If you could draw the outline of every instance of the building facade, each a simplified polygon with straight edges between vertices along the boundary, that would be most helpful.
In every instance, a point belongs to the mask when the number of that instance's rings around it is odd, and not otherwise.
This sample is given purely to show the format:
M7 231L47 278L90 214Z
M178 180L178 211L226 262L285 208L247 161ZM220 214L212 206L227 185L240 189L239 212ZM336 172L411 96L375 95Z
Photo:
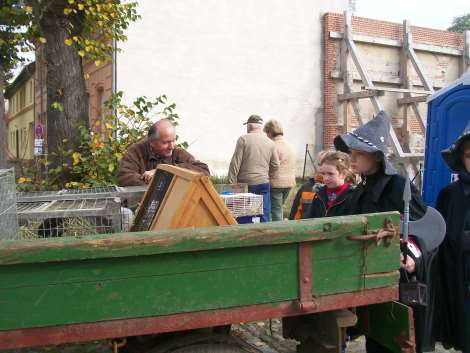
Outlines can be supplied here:
M34 81L35 63L31 63L23 68L23 69L13 82L8 86L5 92L5 97L8 106L6 115L8 134L8 152L10 160L30 160L33 158L34 138Z
M258 114L266 120L277 119L283 124L286 140L294 146L297 153L298 174L302 173L305 147L307 143L315 145L318 151L323 145L322 74L322 15L328 11L342 12L348 8L349 0L335 0L323 1L297 0L288 2L281 0L241 0L236 2L224 0L211 0L202 2L197 0L171 1L140 0L138 10L143 19L132 24L126 32L129 40L119 44L122 50L116 57L117 89L124 91L126 99L130 101L139 96L155 97L165 93L177 106L177 112L181 118L178 134L190 144L189 151L198 158L208 163L213 174L226 175L238 135L245 133L245 128L242 124L252 114Z
M90 127L99 132L104 112L104 103L111 95L113 91L113 80L112 75L113 69L113 65L111 61L103 63L98 66L92 61L87 61L83 63L83 69L89 106L88 114ZM47 80L46 67L47 63L43 58L41 46L36 51L36 60L34 80L34 105L35 109L34 118L34 131L42 131L42 134L36 134L36 138L45 140L47 135L47 95L46 90Z

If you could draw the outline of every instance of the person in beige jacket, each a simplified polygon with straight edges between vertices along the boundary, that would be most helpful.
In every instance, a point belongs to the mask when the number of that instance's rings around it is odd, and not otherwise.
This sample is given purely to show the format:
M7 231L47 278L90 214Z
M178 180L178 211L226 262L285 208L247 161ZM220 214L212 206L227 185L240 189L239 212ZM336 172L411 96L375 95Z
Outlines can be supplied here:
M280 163L279 169L270 173L271 193L271 217L272 221L278 221L283 220L283 206L292 187L294 187L296 183L295 176L295 154L293 149L284 139L282 125L276 120L270 120L264 125L264 130L267 135L275 144L278 152Z
M249 192L263 196L263 214L261 218L261 222L269 222L271 213L270 182L269 175L275 172L279 167L280 162L275 144L262 131L263 122L262 118L256 115L252 115L244 125L247 125L247 134L242 136L238 139L234 153L232 157L229 169L228 178L229 183L247 183Z

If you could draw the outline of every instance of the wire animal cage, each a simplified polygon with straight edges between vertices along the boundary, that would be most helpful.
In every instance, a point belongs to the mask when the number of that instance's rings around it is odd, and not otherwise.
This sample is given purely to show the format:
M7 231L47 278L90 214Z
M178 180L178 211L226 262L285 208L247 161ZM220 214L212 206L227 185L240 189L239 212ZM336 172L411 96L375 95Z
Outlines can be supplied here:
M143 196L146 190L146 186L119 187L118 186L108 186L104 187L81 188L71 189L65 189L57 191L29 192L18 192L18 202L49 201L61 199L66 199L71 200L75 199L96 198L100 198L119 197L123 200L128 200L130 204L139 202Z
M19 239L35 239L55 237L78 237L95 234L114 233L122 231L123 221L121 210L121 202L119 198L86 198L84 199L64 199L45 201L37 201L27 202L21 201L17 203L19 231L18 236Z
M0 230L1 228L0 236L0 240L14 239L17 237L18 227L16 205L17 200L16 197L16 189L15 178L13 169L0 169Z
M250 193L241 193L237 194L222 194L220 195L225 204L231 211L234 217L236 218L248 216L257 216L263 214L263 196Z

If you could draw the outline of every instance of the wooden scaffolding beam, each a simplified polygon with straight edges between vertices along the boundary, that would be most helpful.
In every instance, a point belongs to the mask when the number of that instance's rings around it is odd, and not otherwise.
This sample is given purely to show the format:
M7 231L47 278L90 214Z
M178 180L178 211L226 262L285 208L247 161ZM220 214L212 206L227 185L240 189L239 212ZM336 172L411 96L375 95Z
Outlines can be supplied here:
M368 98L375 96L383 96L385 91L381 90L364 90L362 91L352 92L348 93L338 94L338 101L342 102L345 101L361 99Z
M361 77L363 83L366 87L374 89L376 88L372 80L369 76L367 70L363 64L352 36L352 20L351 15L348 11L344 11L344 33L343 42L346 46L357 69ZM392 125L390 128L390 136L392 140L392 146L398 157L406 157L406 153L404 152L402 147L393 127ZM384 109L384 108L377 95L369 97L376 113ZM362 126L364 122L363 119L359 119ZM347 59L343 58L342 62Z
M464 32L464 48L462 58L462 74L470 70L470 31L468 30Z

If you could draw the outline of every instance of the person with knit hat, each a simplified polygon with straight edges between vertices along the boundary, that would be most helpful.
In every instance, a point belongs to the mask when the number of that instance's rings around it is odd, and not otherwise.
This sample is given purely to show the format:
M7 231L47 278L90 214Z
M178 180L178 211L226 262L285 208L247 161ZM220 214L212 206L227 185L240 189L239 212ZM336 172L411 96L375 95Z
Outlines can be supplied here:
M442 157L452 172L458 175L458 180L453 182L441 190L438 197L436 207L441 213L446 221L447 229L445 238L439 249L438 256L438 265L440 282L438 288L438 308L435 321L441 325L437 328L438 338L447 347L452 347L456 350L461 350L465 353L470 353L470 122L460 137L448 148L441 152Z

